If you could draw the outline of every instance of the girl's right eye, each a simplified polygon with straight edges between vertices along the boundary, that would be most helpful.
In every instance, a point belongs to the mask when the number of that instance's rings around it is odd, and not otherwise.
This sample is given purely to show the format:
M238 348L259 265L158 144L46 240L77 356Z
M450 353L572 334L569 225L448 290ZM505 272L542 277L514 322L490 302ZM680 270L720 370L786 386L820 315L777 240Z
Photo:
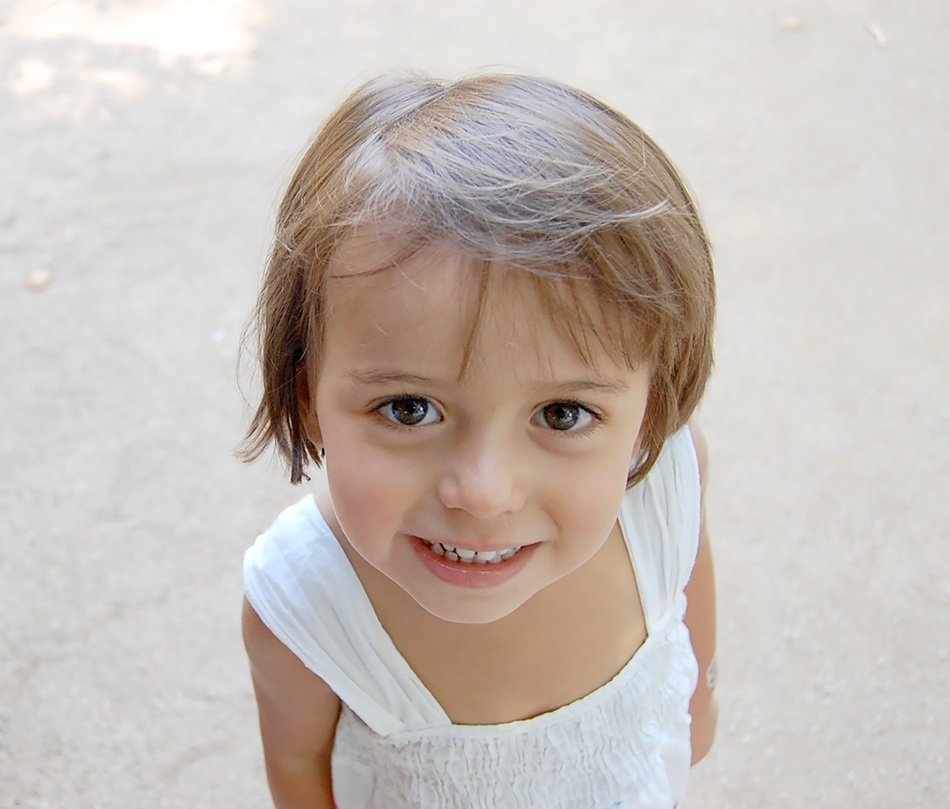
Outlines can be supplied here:
M427 426L441 421L442 416L433 404L427 399L420 397L405 396L389 400L378 406L376 410L382 417L396 426L407 427Z

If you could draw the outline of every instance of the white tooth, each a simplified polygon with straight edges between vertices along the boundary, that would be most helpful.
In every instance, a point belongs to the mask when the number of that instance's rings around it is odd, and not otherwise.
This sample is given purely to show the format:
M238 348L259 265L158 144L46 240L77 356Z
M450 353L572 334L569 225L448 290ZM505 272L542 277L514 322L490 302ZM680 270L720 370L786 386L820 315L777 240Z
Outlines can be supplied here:
M464 563L487 564L495 564L508 559L515 555L521 548L520 546L500 551L475 551L465 548L455 547L438 542L434 542L429 544L434 553L447 559Z

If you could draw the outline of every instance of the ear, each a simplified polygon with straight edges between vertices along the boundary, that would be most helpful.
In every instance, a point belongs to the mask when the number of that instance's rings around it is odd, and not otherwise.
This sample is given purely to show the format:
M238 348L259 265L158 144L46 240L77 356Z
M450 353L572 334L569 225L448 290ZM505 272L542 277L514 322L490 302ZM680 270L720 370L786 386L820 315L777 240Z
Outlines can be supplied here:
M322 448L322 434L320 430L315 409L306 367L302 366L297 370L295 378L298 412L303 430L310 442L316 446Z

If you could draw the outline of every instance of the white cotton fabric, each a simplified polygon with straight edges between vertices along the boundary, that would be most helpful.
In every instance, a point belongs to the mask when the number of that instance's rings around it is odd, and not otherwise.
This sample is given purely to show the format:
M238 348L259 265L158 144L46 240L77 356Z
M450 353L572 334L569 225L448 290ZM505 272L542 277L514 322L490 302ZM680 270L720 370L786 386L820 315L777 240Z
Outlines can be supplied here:
M684 622L685 588L696 558L700 525L700 483L695 451L687 427L670 438L648 476L625 494L620 520L637 580L648 629L648 638L616 677L589 695L563 707L528 720L485 726L455 725L401 655L381 625L356 574L310 495L284 512L244 555L245 594L267 627L341 698L342 706L332 758L333 795L340 809L670 809L684 797L691 756L688 704L697 681L697 666Z

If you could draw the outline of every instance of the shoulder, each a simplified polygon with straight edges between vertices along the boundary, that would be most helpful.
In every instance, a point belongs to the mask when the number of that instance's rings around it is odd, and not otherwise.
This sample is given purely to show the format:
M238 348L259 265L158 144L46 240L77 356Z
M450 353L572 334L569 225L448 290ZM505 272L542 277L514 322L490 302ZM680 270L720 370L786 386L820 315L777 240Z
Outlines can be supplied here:
M644 478L628 490L620 513L620 520L637 574L642 600L648 607L648 619L654 624L673 612L682 609L681 596L689 580L697 554L701 522L701 486L697 454L691 432L686 425L668 437L656 462Z
M245 605L244 628L249 654L258 648L281 659L290 652L312 672L324 672L327 657L326 648L333 645L339 631L339 604L349 601L353 595L352 573L347 575L347 561L322 517L312 497L308 496L280 514L268 530L259 536L245 554L243 568ZM270 659L262 652L261 659Z
M328 779L330 758L341 706L340 700L324 681L309 670L266 626L249 602L244 600L242 616L242 634L250 665L251 675L258 709L263 749L272 786L287 774L318 764L314 772Z
M718 716L715 696L716 610L715 581L713 561L704 506L701 513L696 559L686 588L687 608L685 618L699 670L699 679L690 704L693 763L704 757L712 745ZM704 501L709 478L709 449L703 432L694 421L689 426L695 449L701 484L701 496Z
M259 535L254 548L260 548L292 545L297 542L312 540L323 533L322 529L325 523L312 495L307 495L295 503L282 510L263 533Z
M308 706L316 704L323 709L339 709L338 698L322 679L306 668L300 660L266 625L249 601L245 598L242 611L242 634L259 700L263 695L269 703L294 705L301 697Z
M699 488L699 500L698 541L696 567L693 572L692 578L705 575L705 567L711 567L711 556L706 518L706 493L708 488L710 463L709 456L709 448L703 431L695 421L691 421L688 426L688 432L691 438L698 472Z
M311 578L319 578L321 572L332 566L339 555L337 545L312 497L308 496L281 512L266 531L259 535L244 556L244 572L245 592L258 610L262 607L257 601L258 597L273 596L282 591L289 594L312 585Z
M690 434L694 448L699 469L699 475L702 488L705 489L708 477L709 461L709 447L704 432L695 420L691 420L688 425L689 434Z

